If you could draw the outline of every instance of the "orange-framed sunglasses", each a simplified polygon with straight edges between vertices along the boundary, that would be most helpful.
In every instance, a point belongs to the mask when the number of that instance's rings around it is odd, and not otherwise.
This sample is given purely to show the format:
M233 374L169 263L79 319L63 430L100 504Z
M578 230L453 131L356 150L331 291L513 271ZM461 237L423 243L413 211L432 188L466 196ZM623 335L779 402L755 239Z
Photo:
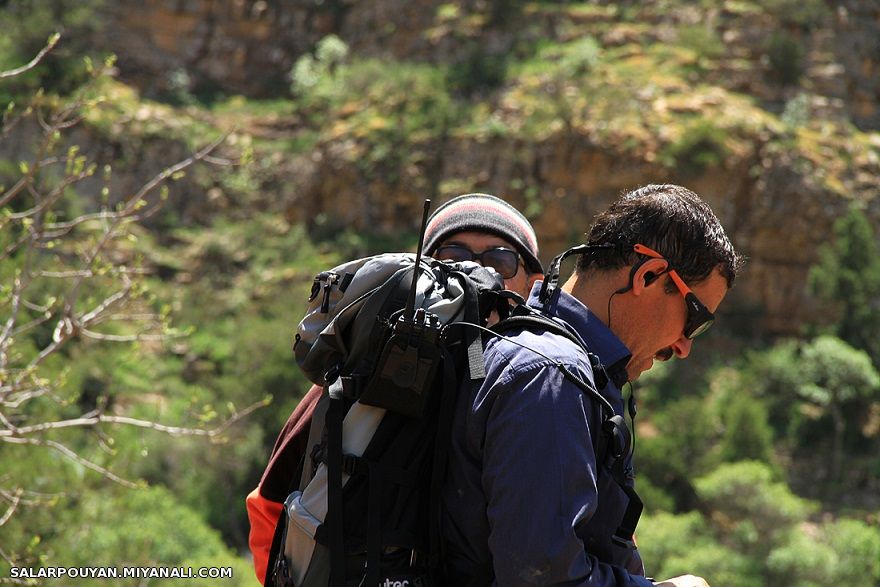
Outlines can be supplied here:
M684 331L684 336L689 339L693 339L706 331L714 323L714 315L699 299L682 279L670 264L666 272L670 277L683 297L686 305L687 315ZM663 255L642 244L634 244L634 250L639 254L653 258L666 259Z

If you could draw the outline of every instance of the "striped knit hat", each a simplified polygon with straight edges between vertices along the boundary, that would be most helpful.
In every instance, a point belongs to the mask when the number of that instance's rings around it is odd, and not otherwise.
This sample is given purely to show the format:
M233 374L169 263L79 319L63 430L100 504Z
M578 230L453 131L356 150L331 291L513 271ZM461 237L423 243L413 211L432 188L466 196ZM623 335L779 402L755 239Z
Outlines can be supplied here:
M520 212L503 200L487 194L474 193L459 196L440 206L429 218L425 234L424 253L430 256L452 234L465 231L487 232L498 236L513 245L521 256L524 264L529 273L543 273L543 268L538 258L539 252L536 234L531 224Z

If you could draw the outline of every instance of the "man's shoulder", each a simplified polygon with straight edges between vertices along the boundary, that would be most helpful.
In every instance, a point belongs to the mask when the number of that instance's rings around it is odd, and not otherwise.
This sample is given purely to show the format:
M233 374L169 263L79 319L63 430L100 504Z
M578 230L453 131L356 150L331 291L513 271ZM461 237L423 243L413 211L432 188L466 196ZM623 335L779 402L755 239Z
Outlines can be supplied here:
M529 371L538 368L560 364L581 368L590 368L590 362L585 350L565 335L536 324L527 326L519 325L502 331L503 336L493 337L487 342L485 356L488 369L492 370L500 368L520 372Z

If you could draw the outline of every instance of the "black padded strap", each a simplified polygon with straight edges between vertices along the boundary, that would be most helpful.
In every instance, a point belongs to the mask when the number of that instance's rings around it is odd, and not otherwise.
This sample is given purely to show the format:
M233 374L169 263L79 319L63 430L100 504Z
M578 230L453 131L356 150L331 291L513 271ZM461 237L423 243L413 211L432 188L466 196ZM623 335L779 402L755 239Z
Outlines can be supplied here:
M292 584L288 566L283 550L286 542L288 524L287 503L285 503L276 525L271 546L269 552L269 558L267 562L267 566L264 583L264 587L287 587Z
M537 312L527 313L517 312L514 316L509 317L492 327L493 331L500 333L513 328L533 329L560 335L571 341L585 352L593 368L595 378L603 377L604 369L596 356L588 350L577 336L559 323ZM608 413L607 417L613 416L615 412L609 401L599 393L595 386L586 382L561 363L556 364L566 378L586 393L596 399Z
M330 587L344 587L346 566L345 559L345 548L343 518L342 449L342 430L345 411L344 400L331 391L326 418L327 440L327 456L328 510L325 522L328 526L328 545L330 552L331 569L330 574Z
M380 577L381 554L383 549L381 513L385 486L381 475L376 471L374 466L368 466L368 473L367 531L367 559L363 585L379 585Z
M441 537L442 511L442 502L441 495L442 481L446 475L446 468L451 439L452 424L454 417L455 407L459 382L456 377L453 356L444 348L442 357L443 361L442 392L439 409L435 439L429 500L429 568L431 572L436 574L440 563L445 557L445 546ZM479 336L476 341L481 341Z

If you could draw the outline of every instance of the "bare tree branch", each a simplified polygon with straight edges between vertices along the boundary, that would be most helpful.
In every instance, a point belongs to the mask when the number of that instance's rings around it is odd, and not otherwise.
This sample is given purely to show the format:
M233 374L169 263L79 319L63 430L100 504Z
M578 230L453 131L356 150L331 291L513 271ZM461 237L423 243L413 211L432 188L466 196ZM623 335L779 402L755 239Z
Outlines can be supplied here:
M71 185L93 175L94 172L93 165L76 174L67 176L56 185L50 193L43 197L41 202L29 210L9 215L9 219L18 220L33 216L44 211L60 199L64 194L64 190Z
M265 399L254 403L244 409L233 414L218 426L212 429L193 428L164 425L156 422L123 416L107 415L95 412L91 412L78 418L48 422L27 426L23 426L8 430L0 430L0 440L11 442L16 442L23 436L42 433L51 430L76 427L93 427L103 423L120 424L155 430L174 436L201 436L211 438L219 437L232 425L256 410L269 404L269 400Z
M2 434L0 430L0 439L9 443L49 447L57 451L71 460L83 466L100 474L106 478L127 487L135 488L139 485L117 475L111 471L83 457L61 443L56 441L37 438L10 437Z
M50 387L40 386L33 389L20 390L18 393L11 394L1 402L3 406L12 409L16 409L26 402L45 395L51 391ZM10 388L0 388L0 394L9 393Z
M21 334L46 322L52 318L52 313L49 311L45 311L43 315L23 325L16 327L12 334L13 338L14 337Z
M51 51L56 45L60 39L60 34L55 32L48 40L47 44L30 62L25 65L15 69L0 72L0 79L17 76L22 74L37 66L49 51Z
M8 500L10 504L5 513L0 518L0 527L6 524L14 513L21 501L21 496L23 493L23 489L18 488L15 493L8 495L4 492L3 497Z
M85 328L80 328L78 333L88 338L94 340L121 343L144 342L150 342L163 341L169 339L171 335L165 334L147 334L115 335L95 332Z

